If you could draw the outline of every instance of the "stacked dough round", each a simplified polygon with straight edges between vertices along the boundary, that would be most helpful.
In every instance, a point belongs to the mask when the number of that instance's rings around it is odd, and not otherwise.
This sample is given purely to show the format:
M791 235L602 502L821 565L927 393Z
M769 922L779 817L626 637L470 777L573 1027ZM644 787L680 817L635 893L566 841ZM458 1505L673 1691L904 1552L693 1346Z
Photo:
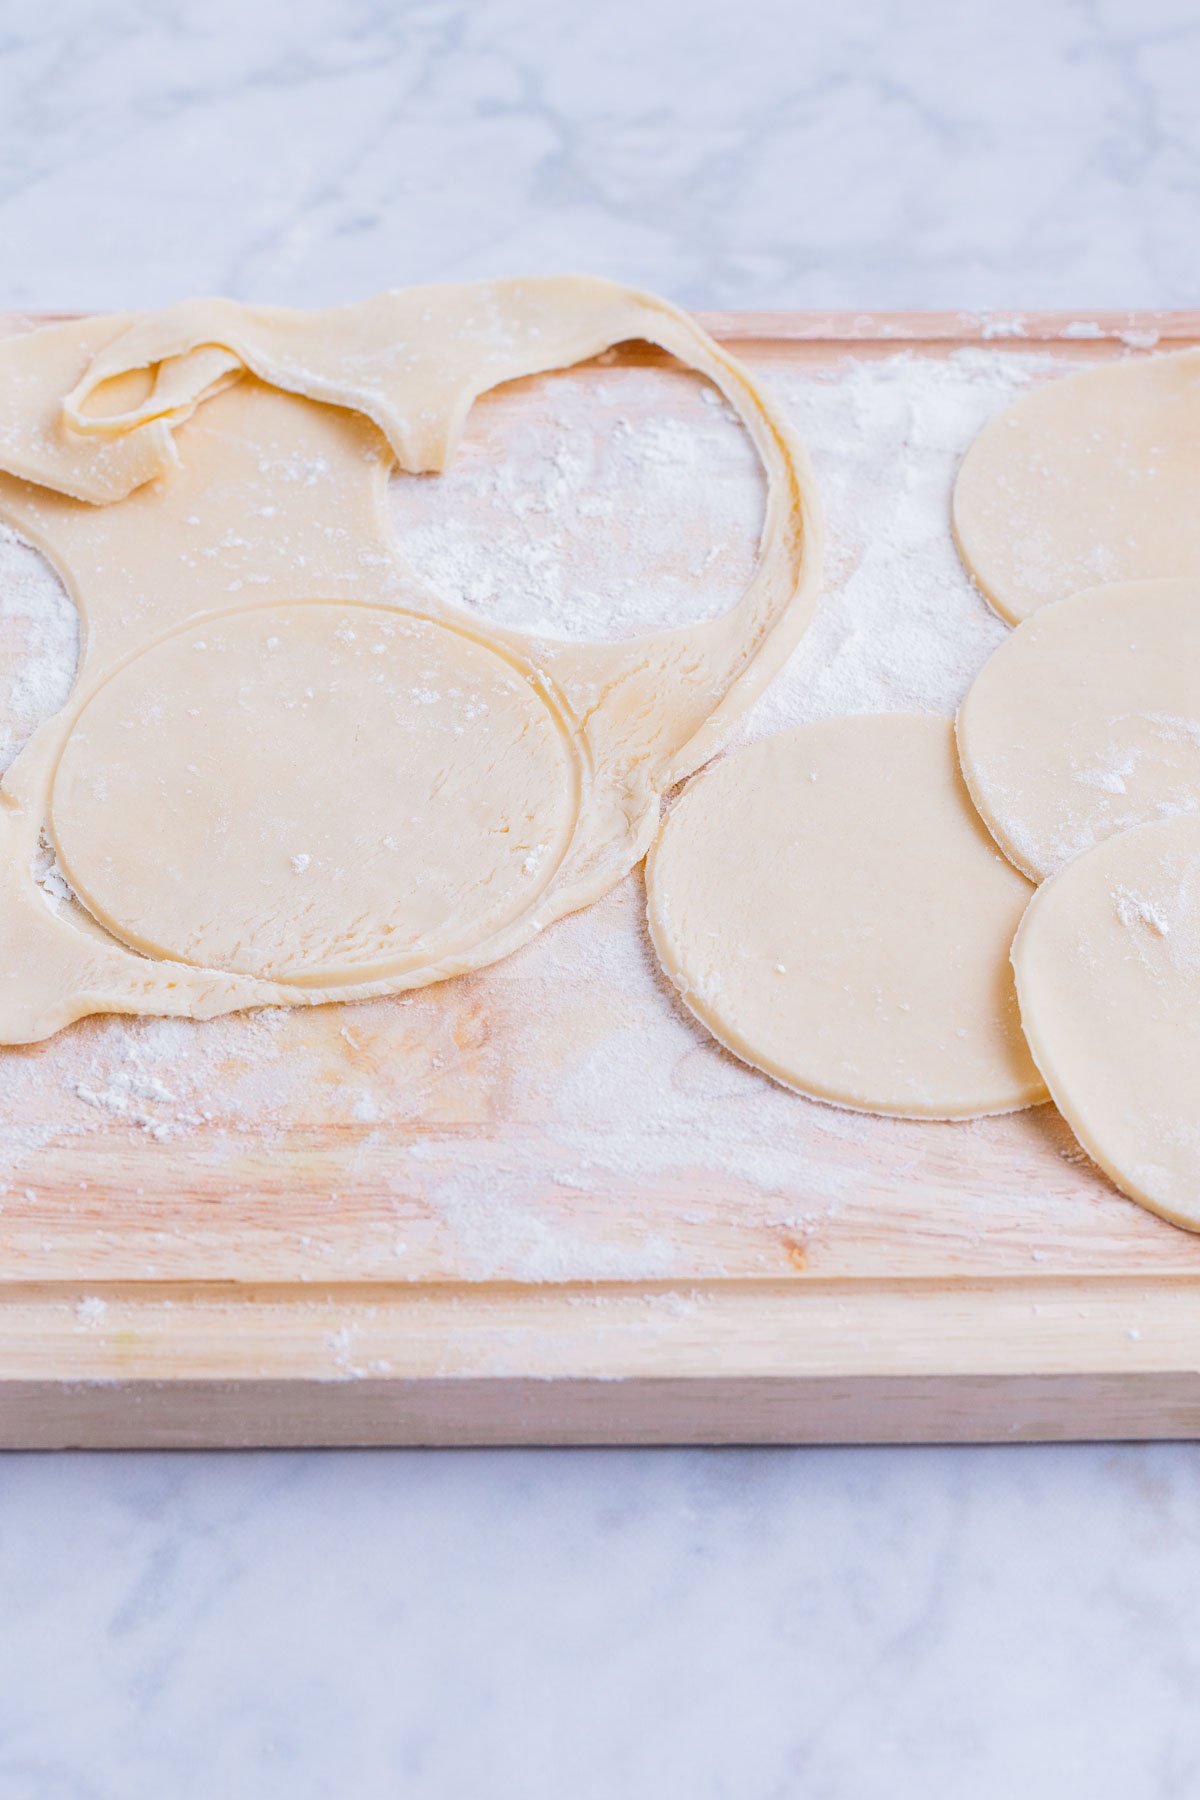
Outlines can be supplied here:
M803 1093L846 1106L905 1116L960 1118L1054 1100L1086 1149L1128 1195L1177 1222L1200 1229L1200 532L1192 498L1200 483L1200 355L1192 353L1090 372L1036 392L993 421L965 458L954 500L955 535L976 582L1016 630L980 673L956 721L896 716L839 719L800 728L732 755L696 779L668 818L648 866L649 926L665 970L693 1012L737 1055Z

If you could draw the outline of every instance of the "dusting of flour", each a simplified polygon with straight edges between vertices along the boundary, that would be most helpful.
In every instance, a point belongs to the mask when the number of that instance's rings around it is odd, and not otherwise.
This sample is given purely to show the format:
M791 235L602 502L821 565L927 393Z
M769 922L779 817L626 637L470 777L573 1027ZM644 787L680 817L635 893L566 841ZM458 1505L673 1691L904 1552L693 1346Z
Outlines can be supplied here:
M828 530L826 592L816 618L781 677L761 700L748 733L758 737L806 720L859 712L912 710L953 713L979 668L1008 632L974 590L953 545L949 522L953 480L963 450L992 415L1049 372L1046 359L972 347L940 359L906 353L849 362L839 375L822 380L777 377L775 383L816 466Z
M272 1269L311 1279L330 1268L330 1230L310 1215L345 1225L336 1268L474 1277L652 1279L776 1267L780 1248L825 1230L862 1189L862 1146L869 1137L889 1182L945 1182L948 1155L970 1166L972 1133L1016 1131L1007 1121L953 1128L874 1120L805 1102L732 1060L675 1003L646 944L640 874L493 969L413 995L318 1014L265 1012L209 1022L91 1019L28 1051L0 1052L0 1232L37 1190L42 1149L118 1132L207 1182L218 1139L232 1172L248 1145L279 1145L282 1157L312 1125L337 1126L344 1149L335 1181L301 1158L278 1184ZM400 548L444 591L484 618L558 637L611 638L717 615L735 601L752 572L763 504L762 475L738 422L714 389L673 369L609 359L605 367L519 384L479 403L455 466L443 477L392 484ZM969 584L951 542L948 507L957 460L986 419L1035 381L1059 372L1052 355L1005 344L935 356L872 353L810 370L789 359L759 365L813 459L829 537L825 589L816 618L788 665L740 729L746 739L837 713L882 710L952 711L1005 629ZM75 617L54 576L37 555L6 533L0 536L0 764L67 697L75 658ZM964 1228L973 1229L970 1175L956 1179ZM180 1199L176 1250L187 1267L186 1201ZM307 1216L291 1218L289 1195L303 1189Z
M69 694L78 655L78 622L74 607L41 556L8 527L0 523L0 773L9 766L35 727L62 707Z
M480 400L451 467L436 477L396 476L391 487L393 515L402 552L445 595L493 622L561 640L624 639L671 624L693 624L724 613L751 579L766 487L755 452L736 417L713 386L678 369L623 366L609 358L600 377L574 370L500 389Z

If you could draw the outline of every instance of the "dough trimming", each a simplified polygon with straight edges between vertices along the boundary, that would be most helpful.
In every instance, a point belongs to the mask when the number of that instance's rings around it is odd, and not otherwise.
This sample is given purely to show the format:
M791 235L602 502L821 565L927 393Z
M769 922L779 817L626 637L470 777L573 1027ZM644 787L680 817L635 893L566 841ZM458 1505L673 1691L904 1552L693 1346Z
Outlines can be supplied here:
M820 530L807 463L780 414L737 362L666 302L599 279L568 277L406 290L314 314L199 300L155 314L54 325L0 346L0 515L43 550L62 576L83 618L84 655L69 705L40 728L4 777L0 815L0 1041L31 1041L92 1010L206 1015L251 1005L314 1002L398 991L477 967L513 950L553 919L600 896L638 861L655 831L661 794L711 755L793 646L815 605ZM391 471L442 468L480 391L515 377L574 363L632 338L656 343L717 384L746 426L767 472L768 494L758 567L744 597L722 619L613 644L570 644L484 624L408 567L388 521L384 492ZM479 689L476 811L466 807L454 866L444 817L428 848L444 860L433 887L456 898L436 931L419 908L389 907L382 885L401 861L383 844L417 814L403 779L392 796L354 793L359 818L336 852L374 831L369 891L336 910L314 887L320 837L350 830L329 768L344 737L344 716L314 723L308 760L322 763L322 781L310 781L295 737L289 763L275 744L271 795L256 789L252 755L234 771L216 694L201 695L175 740L151 715L185 690L169 675L187 633L246 634L245 656L228 681L264 693L266 638L258 612L281 607L295 631L307 606L331 619L356 606L411 621L440 646L436 679L392 682L392 717L403 739L421 744L413 769L435 781L428 693ZM201 832L188 855L185 805L215 830L217 779L243 831L273 810L294 829L263 855L264 918L247 932L248 896L231 860L209 855ZM120 873L122 841L88 823L81 782L102 780L109 762L132 852L145 840L135 881ZM48 905L31 872L47 827L97 913ZM160 775L172 830L171 856L153 857L145 813ZM517 820L522 856L491 861L477 838ZM123 716L162 769L119 766ZM544 748L525 757L497 720L524 717ZM477 888L498 879L504 897L481 904Z

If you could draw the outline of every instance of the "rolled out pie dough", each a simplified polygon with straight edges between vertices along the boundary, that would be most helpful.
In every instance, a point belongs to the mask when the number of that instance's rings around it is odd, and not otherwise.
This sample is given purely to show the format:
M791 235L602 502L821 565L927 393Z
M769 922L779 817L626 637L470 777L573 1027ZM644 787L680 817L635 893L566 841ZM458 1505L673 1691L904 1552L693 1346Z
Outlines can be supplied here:
M647 865L650 932L664 969L690 1009L734 1054L804 1094L844 1106L904 1116L948 1119L1015 1110L1046 1098L1021 1033L1009 960L1010 943L1031 893L1030 885L1002 858L970 805L957 765L951 721L927 716L883 715L834 719L798 728L734 753L697 778L668 816Z
M1140 825L1099 845L1073 861L1038 891L1017 934L1013 958L1024 1030L1053 1099L1086 1150L1128 1196L1178 1224L1200 1230L1200 818L1176 817Z
M1115 833L1154 818L1200 810L1200 578L1193 580L1129 583L1089 590L1041 609L1017 629L985 664L960 709L957 726L960 757L971 796L1001 849L1029 878L1040 882L1076 855Z
M48 555L83 617L83 657L71 701L36 733L0 784L0 1042L32 1041L93 1010L209 1015L250 1005L313 1002L391 992L478 967L518 947L549 921L600 896L642 856L657 824L660 794L708 757L797 641L815 602L820 533L807 463L780 416L743 370L684 315L660 300L601 280L570 277L406 290L312 315L203 300L152 315L89 319L0 343L0 514ZM573 363L633 338L662 346L716 383L743 420L766 469L769 490L757 571L741 601L723 619L614 644L566 643L485 625L407 565L386 514L389 473L441 469L479 392L509 379ZM45 833L83 904L50 905L31 873Z
M1200 349L1095 367L1037 389L995 416L971 445L962 464L954 492L952 524L969 572L1002 618L1015 623L1045 604L1098 584L1200 575Z

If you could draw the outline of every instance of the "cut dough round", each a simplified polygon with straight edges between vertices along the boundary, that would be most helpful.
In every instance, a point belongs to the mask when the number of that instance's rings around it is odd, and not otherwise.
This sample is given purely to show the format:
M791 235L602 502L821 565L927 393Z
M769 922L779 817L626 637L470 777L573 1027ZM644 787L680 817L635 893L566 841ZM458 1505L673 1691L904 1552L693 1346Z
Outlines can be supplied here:
M1178 817L1137 826L1077 858L1037 892L1014 943L1013 960L1025 1033L1054 1101L1083 1146L1128 1196L1178 1224L1200 1228L1200 818Z
M928 716L884 715L834 719L798 728L735 753L699 777L671 813L648 862L648 922L663 968L692 1011L735 1055L807 1095L849 1107L910 1117L956 1118L1016 1110L1046 1097L1022 1036L1008 958L1011 941L1032 889L1000 855L970 805L957 764L951 721Z
M311 603L264 608L212 620L162 641L119 670L86 704L67 740L53 782L50 823L61 864L76 892L100 922L134 949L200 966L295 982L359 979L471 948L532 906L562 860L577 814L577 775L570 744L549 704L514 664L458 630L381 608Z
M958 474L953 503L954 531L967 568L997 611L1013 623L1044 605L1096 584L1153 578L1200 577L1200 350L1092 368L1036 390L995 416L971 446Z
M1121 830L1163 816L1200 810L1200 580L1120 584L1084 592L1044 608L1020 626L986 663L962 705L957 722L959 753L972 799L1007 857L1038 882L1075 856Z

